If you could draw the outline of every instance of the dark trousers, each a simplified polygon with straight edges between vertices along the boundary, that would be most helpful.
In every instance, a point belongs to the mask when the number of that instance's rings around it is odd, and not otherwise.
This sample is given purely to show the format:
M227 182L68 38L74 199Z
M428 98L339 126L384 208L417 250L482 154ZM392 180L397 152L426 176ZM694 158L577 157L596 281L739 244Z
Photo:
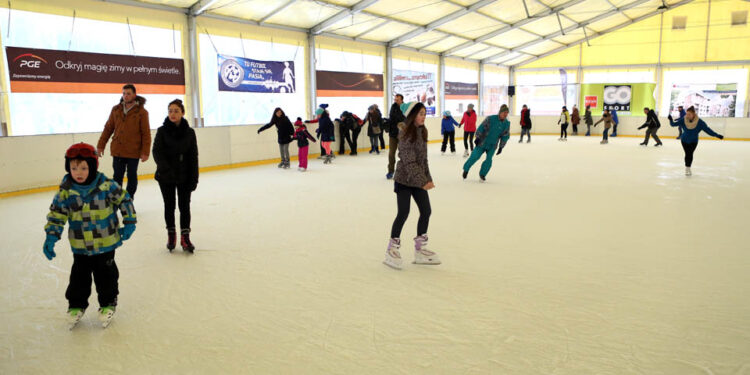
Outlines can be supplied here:
M572 124L573 133L576 134L578 133L578 124Z
M568 125L567 123L563 123L562 125L561 123L561 133L560 138L567 138L567 129Z
M356 126L352 131L352 141L350 145L351 149L351 154L357 154L357 143L358 137L361 131L361 127L360 126Z
M463 139L465 150L469 150L469 149L473 151L474 147L474 138L475 132L470 132L464 131L464 139Z
M608 140L608 135L609 129L607 128L605 128L603 134L603 140Z
M341 155L345 153L345 143L346 141L349 145L352 152L354 151L351 137L350 132L350 130L345 128L346 127L341 126L339 129L339 154Z
M167 229L175 229L175 204L176 192L180 215L180 229L189 229L191 221L190 204L192 190L185 184L166 183L159 181L159 185L161 190L162 196L164 203L164 217Z
M656 133L657 133L658 128L647 128L644 141L643 144L647 145L649 140L649 137L653 137L656 143L660 145L661 142L659 138Z
M679 131L677 139L680 139L682 135L683 132L681 127L678 127L678 133Z
M444 131L442 144L441 151L444 152L446 151L447 145L448 140L450 140L450 146L451 152L455 152L455 131L450 131L452 132L445 132Z
M112 179L122 186L124 176L127 169L127 175L128 181L126 189L129 194L133 198L137 188L138 179L137 170L140 159L113 157L113 167L114 173Z
M418 220L417 235L422 235L427 233L428 226L431 213L428 191L421 188L409 187L396 183L397 204L398 210L397 215L392 225L391 238L399 238L403 227L409 215L411 199L413 197L419 210L420 215Z
M368 137L370 138L371 147L370 152L377 152L379 155L378 140L378 135Z
M613 130L612 134L615 135L616 135L617 131L617 127L618 125L616 122L613 126Z
M380 145L381 145L380 149L384 150L386 147L384 139L383 131L382 130L380 134L378 134L378 136L380 141Z
M528 128L523 128L522 126L521 132L520 141L523 141L524 134L527 135L529 142L530 140L530 129Z
M84 309L88 307L88 299L91 293L92 273L98 297L100 307L117 305L119 271L118 270L114 259L115 251L111 251L106 253L90 256L77 254L73 254L74 260L71 271L69 284L65 295L69 302L69 308L80 308Z
M685 152L685 158L684 156L685 166L690 168L692 164L694 151L696 150L698 144L697 142L693 143L689 143L681 142L683 148Z
M398 137L389 137L388 170L388 174L393 174L395 166L395 158L399 142Z

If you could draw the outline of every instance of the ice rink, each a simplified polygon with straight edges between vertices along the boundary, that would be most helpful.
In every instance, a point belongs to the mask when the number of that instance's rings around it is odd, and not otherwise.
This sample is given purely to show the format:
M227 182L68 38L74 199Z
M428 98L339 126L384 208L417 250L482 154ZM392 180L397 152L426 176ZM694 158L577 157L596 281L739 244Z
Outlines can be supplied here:
M684 176L683 151L677 140L665 139L663 148L639 147L640 138L612 138L609 145L599 145L599 137L570 137L568 143L551 136L533 136L531 144L518 144L516 135L495 162L486 183L479 183L477 163L465 182L460 178L463 146L459 142L457 155L440 155L439 144L430 145L430 166L436 187L431 193L430 247L444 260L441 266L412 266L417 210L414 204L402 235L405 269L398 272L381 264L397 207L392 182L385 179L387 155L338 156L331 166L313 158L308 173L268 165L203 173L192 201L194 255L167 251L161 197L155 180L140 181L135 201L139 221L134 237L116 252L120 278L119 306L112 325L103 330L97 321L95 291L82 322L72 331L67 330L65 291L73 257L66 239L56 245L57 256L51 263L42 254L43 226L54 192L0 199L2 238L0 374L72 374L76 373L181 374L750 374L750 142L701 140L696 152L692 177Z

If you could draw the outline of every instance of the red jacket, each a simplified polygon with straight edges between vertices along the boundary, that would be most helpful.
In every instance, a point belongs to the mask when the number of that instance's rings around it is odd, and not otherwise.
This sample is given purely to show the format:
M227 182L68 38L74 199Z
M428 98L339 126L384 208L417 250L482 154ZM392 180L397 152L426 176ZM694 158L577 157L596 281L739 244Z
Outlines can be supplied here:
M468 111L465 112L460 123L462 125L466 124L465 125L464 131L467 132L475 132L476 130L477 115L475 111L472 110L471 113Z

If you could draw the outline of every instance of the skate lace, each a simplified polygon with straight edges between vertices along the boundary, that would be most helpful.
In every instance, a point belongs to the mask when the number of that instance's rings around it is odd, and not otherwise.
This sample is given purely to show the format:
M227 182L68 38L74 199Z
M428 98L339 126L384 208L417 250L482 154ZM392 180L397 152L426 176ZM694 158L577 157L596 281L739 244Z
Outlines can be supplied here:
M389 256L393 257L394 258L400 259L401 258L400 253L399 251L395 249L389 248L387 252L388 252Z

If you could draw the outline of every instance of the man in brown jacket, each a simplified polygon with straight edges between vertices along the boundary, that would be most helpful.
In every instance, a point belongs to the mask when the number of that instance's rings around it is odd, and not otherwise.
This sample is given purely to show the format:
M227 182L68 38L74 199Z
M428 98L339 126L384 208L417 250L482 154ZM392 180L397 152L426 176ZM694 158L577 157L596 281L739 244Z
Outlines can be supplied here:
M137 96L135 86L128 84L123 87L121 102L112 108L109 118L99 139L97 147L98 152L101 156L111 135L112 136L111 153L113 157L113 166L114 172L113 179L121 186L127 169L128 183L126 189L132 198L137 188L137 171L139 160L144 162L148 160L151 143L151 138L148 112L144 107L146 100L142 96Z

